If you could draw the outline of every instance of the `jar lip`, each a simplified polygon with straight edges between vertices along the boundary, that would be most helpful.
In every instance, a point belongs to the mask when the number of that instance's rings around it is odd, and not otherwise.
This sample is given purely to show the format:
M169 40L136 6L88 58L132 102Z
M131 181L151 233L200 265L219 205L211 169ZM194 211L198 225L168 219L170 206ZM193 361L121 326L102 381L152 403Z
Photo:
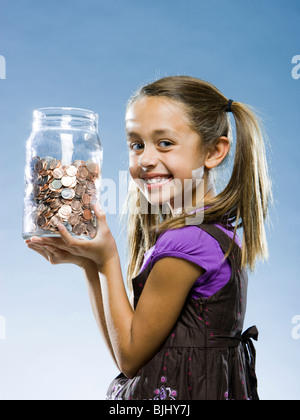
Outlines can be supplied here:
M34 117L38 119L43 118L59 117L68 116L75 118L79 118L88 119L94 121L98 119L98 115L96 112L89 110L81 108L65 107L45 107L37 109L34 112Z

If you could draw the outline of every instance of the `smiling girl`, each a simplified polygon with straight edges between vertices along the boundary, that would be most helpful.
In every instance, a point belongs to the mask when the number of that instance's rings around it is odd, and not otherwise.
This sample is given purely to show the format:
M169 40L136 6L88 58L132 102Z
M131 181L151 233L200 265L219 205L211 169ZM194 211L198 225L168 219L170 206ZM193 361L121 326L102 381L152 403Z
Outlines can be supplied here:
M129 288L134 289L132 305L126 293L116 243L107 224L105 215L98 203L93 207L98 220L98 233L92 241L74 239L63 226L59 225L61 238L32 238L26 241L28 246L38 252L53 264L70 262L80 266L85 274L94 315L107 346L121 373L109 386L106 399L170 399L185 400L258 399L255 371L255 352L251 338L257 338L257 329L253 327L242 334L247 295L247 269L253 271L258 257L267 258L268 254L264 225L272 195L266 160L264 142L256 115L247 106L224 97L213 85L192 77L178 76L163 78L140 89L129 101L125 118L127 141L129 152L129 170L132 178L128 198L128 242L129 258L127 276ZM227 164L232 141L229 112L233 113L236 126L236 142L234 162L228 185L216 195L217 168ZM238 227L244 228L242 245L236 233Z

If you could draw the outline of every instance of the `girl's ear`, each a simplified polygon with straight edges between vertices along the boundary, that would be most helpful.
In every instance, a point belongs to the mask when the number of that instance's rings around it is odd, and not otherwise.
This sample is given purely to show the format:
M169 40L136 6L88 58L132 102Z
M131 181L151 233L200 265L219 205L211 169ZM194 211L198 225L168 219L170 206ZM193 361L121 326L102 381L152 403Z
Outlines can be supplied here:
M209 169L211 169L219 165L223 160L226 156L229 151L230 147L230 143L228 138L224 136L220 136L222 137L219 137L215 144L210 150L207 155L204 162L205 166Z

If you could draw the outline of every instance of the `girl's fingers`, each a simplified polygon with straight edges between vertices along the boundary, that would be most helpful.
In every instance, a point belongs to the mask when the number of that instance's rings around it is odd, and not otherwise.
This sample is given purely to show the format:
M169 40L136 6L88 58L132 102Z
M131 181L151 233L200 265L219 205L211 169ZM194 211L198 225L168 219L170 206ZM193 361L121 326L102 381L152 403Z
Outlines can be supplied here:
M74 244L74 238L73 238L65 227L65 226L61 224L57 224L59 225L57 226L62 239L63 243L69 246L75 245Z
M28 239L25 241L28 245L28 243L39 245L52 245L58 247L64 246L65 244L63 240L61 238L57 237L38 237L34 236L30 239Z
M39 246L35 245L29 243L28 245L27 243L28 248L33 250L44 257L47 260L49 260L48 255L45 249Z
M62 224L59 224L58 227L62 240L65 245L65 248L64 246L60 246L61 249L64 249L75 255L81 255L86 249L87 241L83 239L78 239L74 238Z
M107 223L106 219L106 215L104 211L102 209L99 202L96 202L92 209L93 209L95 214L97 218L97 236L101 235L101 232L105 232L105 229L109 229Z

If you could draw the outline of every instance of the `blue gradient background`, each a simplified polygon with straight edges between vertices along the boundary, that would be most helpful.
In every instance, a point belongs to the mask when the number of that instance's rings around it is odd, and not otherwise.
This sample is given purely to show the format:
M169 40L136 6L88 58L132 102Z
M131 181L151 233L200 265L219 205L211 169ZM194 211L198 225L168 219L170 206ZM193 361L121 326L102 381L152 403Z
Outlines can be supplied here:
M48 106L67 106L91 109L99 113L99 131L104 150L103 176L118 182L119 171L127 169L128 160L124 132L124 113L126 102L133 91L141 85L165 75L187 74L207 80L216 85L226 96L255 106L262 117L269 137L268 158L273 185L275 202L270 214L271 225L267 230L270 256L268 262L258 264L255 274L249 275L249 298L245 328L255 323L261 333L256 344L260 399L300 399L300 339L292 338L292 317L300 314L299 257L299 110L300 81L292 78L292 57L300 53L300 4L298 0L254 0L250 2L235 0L139 0L80 0L42 1L0 0L0 54L6 58L6 80L0 80L0 218L1 222L0 313L6 319L6 340L0 340L0 399L103 399L108 385L118 373L98 332L90 307L84 279L79 269L69 265L53 266L25 246L22 237L23 179L26 141L31 131L33 109ZM118 222L118 215L107 214L108 223L117 241L125 275L125 237Z

